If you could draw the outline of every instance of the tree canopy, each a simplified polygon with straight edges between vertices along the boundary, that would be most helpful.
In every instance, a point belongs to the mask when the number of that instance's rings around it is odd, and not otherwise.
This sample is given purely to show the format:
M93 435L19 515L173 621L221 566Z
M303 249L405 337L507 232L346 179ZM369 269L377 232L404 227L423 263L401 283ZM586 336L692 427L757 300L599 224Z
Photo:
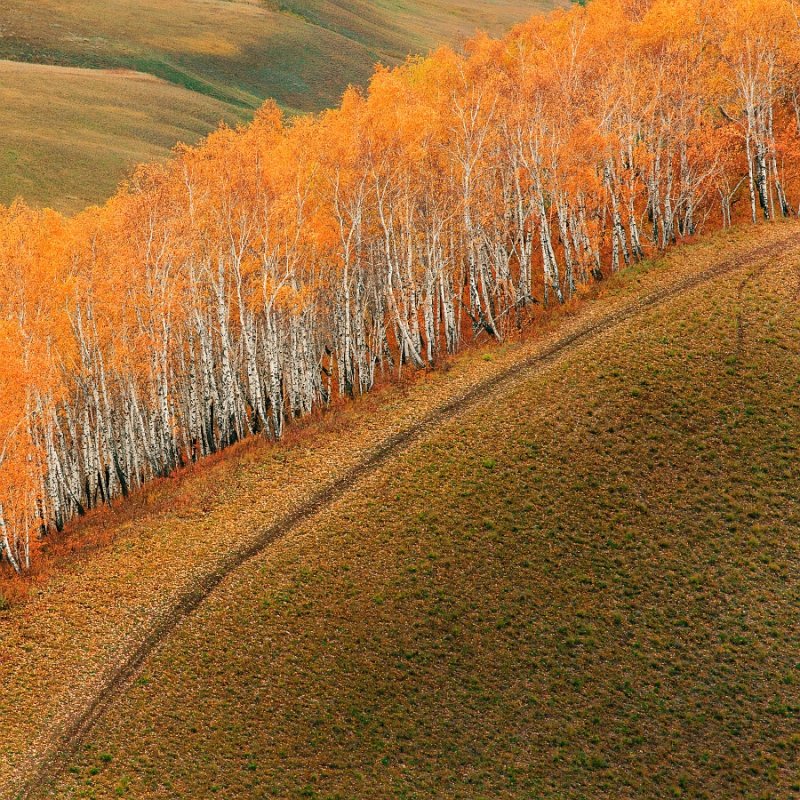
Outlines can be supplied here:
M108 203L68 219L18 203L0 210L0 559L24 572L46 533L91 508L253 433L279 437L288 421L346 396L367 392L381 374L428 367L480 334L502 340L543 308L569 300L582 286L708 227L794 215L798 198L798 123L800 119L798 23L790 0L594 0L589 4L533 18L500 40L478 36L461 55L447 48L394 69L377 68L366 94L351 88L334 111L288 121L268 102L247 127L219 129L197 147L181 147L167 164L142 166Z

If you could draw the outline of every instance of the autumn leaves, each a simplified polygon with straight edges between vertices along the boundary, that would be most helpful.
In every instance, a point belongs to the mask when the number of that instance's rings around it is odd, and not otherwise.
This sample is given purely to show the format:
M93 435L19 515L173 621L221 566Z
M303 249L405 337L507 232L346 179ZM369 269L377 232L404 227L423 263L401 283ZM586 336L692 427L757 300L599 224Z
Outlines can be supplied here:
M711 225L787 216L797 203L798 89L798 25L788 0L683 1L594 0L586 7L535 18L499 41L478 37L462 57L446 49L396 70L377 70L367 95L350 90L337 110L287 123L271 103L243 130L220 129L198 148L181 148L167 165L144 167L108 203L69 220L19 204L0 210L0 548L4 562L23 572L41 536L87 510L254 432L279 437L287 421L341 397L368 391L380 373L426 367L480 333L500 339L529 318L532 308L565 301L584 284Z

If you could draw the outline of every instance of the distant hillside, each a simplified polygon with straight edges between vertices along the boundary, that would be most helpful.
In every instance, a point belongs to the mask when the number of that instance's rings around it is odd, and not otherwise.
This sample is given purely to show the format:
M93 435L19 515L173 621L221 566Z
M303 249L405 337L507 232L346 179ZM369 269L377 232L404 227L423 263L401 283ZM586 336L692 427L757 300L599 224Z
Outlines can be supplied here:
M162 79L173 87L151 84L143 92L141 80L130 74L112 76L60 71L30 73L0 64L0 125L5 134L0 140L0 203L18 196L68 212L105 198L127 169L140 160L160 157L178 140L194 141L224 119L230 123L245 118L269 96L290 112L312 111L336 104L346 85L366 83L376 62L395 63L408 55L471 35L480 27L496 34L536 12L565 2L559 0L412 0L401 4L384 0L206 0L141 0L134 4L124 0L6 0L0 6L0 59L49 65L142 72Z
M187 90L141 72L95 70L0 61L0 203L21 196L35 205L51 205L63 211L77 211L110 195L132 165L161 158L178 141L196 141L222 120L232 124L245 118L245 112L218 100Z

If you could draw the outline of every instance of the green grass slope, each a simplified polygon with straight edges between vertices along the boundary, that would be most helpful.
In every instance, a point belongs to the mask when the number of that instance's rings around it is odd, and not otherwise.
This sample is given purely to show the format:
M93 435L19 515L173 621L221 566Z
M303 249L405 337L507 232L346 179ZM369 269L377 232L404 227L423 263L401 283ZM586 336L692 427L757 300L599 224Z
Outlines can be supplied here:
M29 203L52 206L63 212L75 212L113 193L122 176L135 164L160 159L178 141L196 141L223 120L233 125L245 118L243 113L222 102L141 73L95 70L0 61L0 202L23 196Z
M47 797L401 798L789 798L799 795L800 642L798 576L800 565L800 256L796 246L777 259L754 259L746 268L673 299L593 339L438 430L355 486L337 503L233 575L163 644L97 727ZM645 267L629 272L614 292L634 292L659 272ZM717 245L686 251L689 258L714 259Z
M193 141L216 125L219 119L244 116L270 96L291 112L315 111L335 104L348 84L365 84L376 62L394 63L415 52L423 52L442 43L452 43L480 28L499 33L533 13L558 5L562 0L421 0L399 3L387 0L143 0L5 0L0 6L0 59L61 66L126 70L147 73L207 98L202 125L186 128L179 109L171 120L180 138ZM87 126L62 104L75 102L76 77L62 79L53 71L47 92L34 94L24 103L5 102L3 121L21 134L31 135L32 146L17 162L5 155L0 202L7 202L17 194L73 211L71 184L81 184L83 195L99 201L135 162L133 154L116 165L94 156L91 111ZM136 114L162 116L163 99L156 91L149 100L125 86L112 100L121 118L103 127L109 148L118 133L150 157L167 153L159 121L150 126L124 123ZM108 104L107 86L87 78L78 91L91 108ZM17 75L0 72L0 87L18 91ZM54 142L52 151L37 152L43 129ZM200 104L199 98L185 100L189 109ZM89 140L82 151L73 149L87 136ZM165 108L181 106L174 98ZM91 161L94 177L85 168Z

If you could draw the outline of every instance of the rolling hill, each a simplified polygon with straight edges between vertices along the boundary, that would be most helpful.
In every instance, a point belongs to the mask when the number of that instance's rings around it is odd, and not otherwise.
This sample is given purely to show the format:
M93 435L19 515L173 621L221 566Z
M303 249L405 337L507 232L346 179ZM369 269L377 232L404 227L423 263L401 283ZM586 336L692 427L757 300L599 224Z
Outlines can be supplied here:
M254 0L108 0L43 0L34 4L21 0L9 0L0 6L0 92L4 101L0 119L5 134L0 141L0 202L8 202L16 195L69 212L107 197L110 189L138 161L160 157L178 140L195 141L222 120L233 123L246 118L267 97L275 98L288 113L315 111L335 104L348 84L365 84L376 62L397 63L411 53L425 52L441 43L454 43L482 28L496 34L536 12L558 5L560 0L444 0L398 3L381 0L288 0L279 3ZM1 60L51 66L50 71L28 71ZM142 72L162 81L145 83Z
M145 74L118 70L97 70L0 61L0 125L3 131L0 147L0 200L7 202L18 196L35 205L53 205L63 211L77 211L112 194L120 180L133 165L160 159L176 142L197 140L223 120L232 125L245 118L245 113L219 101Z
M800 227L787 224L721 233L619 274L604 286L600 298L571 309L527 340L472 351L406 387L392 387L296 431L286 447L252 442L209 466L157 484L113 512L95 516L79 536L112 540L69 564L18 613L0 616L0 660L5 676L0 702L1 796L15 796L26 781L33 797L566 798L797 796L798 632L799 492Z

